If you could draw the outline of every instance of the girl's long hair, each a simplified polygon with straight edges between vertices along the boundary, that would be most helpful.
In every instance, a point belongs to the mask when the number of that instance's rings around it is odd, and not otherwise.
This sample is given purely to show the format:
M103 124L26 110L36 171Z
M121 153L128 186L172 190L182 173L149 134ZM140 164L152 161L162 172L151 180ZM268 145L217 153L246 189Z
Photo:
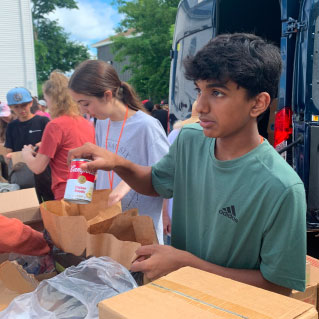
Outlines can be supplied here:
M105 91L109 90L112 92L113 96L131 109L136 111L140 110L144 110L143 106L133 88L127 82L121 82L114 68L109 64L100 60L88 60L81 63L75 70L69 81L69 88L77 93L100 98L104 96Z
M8 125L9 124L0 118L0 143L3 143L5 141L6 135L6 130Z
M50 97L52 105L50 108L50 114L52 118L55 118L63 115L76 116L80 116L80 111L78 105L73 100L69 93L68 88L68 78L64 75L57 71L55 71L50 74L50 78L43 85L43 92Z

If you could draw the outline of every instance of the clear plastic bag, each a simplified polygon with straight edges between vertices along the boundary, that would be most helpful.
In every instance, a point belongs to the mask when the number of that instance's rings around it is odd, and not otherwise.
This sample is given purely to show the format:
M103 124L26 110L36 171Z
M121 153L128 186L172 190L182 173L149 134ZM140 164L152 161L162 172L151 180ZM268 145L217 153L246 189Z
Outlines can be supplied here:
M0 313L0 319L14 318L17 319L34 319L38 318L45 319L98 319L98 311L97 304L103 300L137 287L136 282L130 274L127 269L118 263L107 257L93 257L82 262L77 267L73 266L67 269L62 273L50 279L41 282L35 291L16 297L4 311Z

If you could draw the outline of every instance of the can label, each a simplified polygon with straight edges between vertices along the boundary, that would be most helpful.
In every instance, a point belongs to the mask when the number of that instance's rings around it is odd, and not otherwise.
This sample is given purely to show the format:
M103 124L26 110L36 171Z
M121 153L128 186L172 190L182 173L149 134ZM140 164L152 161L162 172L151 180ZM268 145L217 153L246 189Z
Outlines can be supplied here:
M88 171L83 171L80 167L84 162L88 162L91 160L81 159L72 160L69 173L66 187L64 197L65 200L81 204L90 203L92 198L93 191L94 185L95 174Z

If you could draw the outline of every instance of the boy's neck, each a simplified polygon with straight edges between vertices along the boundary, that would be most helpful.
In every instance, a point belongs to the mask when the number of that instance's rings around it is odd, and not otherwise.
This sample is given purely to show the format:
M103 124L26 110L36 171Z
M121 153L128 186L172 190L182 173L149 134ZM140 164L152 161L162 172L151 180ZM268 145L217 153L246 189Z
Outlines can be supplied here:
M261 140L257 127L256 129L248 133L250 134L244 133L235 135L223 138L216 138L215 147L215 155L216 159L223 161L236 159L246 154L261 144Z
M31 119L36 115L31 113L28 115L29 116L23 118L19 117L18 118L19 121L21 122L25 122Z

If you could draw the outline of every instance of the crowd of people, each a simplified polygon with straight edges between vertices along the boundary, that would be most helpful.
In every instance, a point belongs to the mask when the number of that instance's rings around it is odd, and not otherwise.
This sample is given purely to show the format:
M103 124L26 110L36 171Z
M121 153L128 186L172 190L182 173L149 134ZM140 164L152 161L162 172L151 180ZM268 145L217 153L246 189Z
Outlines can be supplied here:
M148 100L140 101L133 89L128 83L122 82L111 65L100 60L89 60L80 64L69 79L59 72L53 72L43 87L44 99L49 110L44 109L44 102L36 102L26 88L14 88L7 93L7 104L1 103L1 137L9 157L11 152L22 151L27 168L37 179L48 170L51 181L51 194L45 193L39 183L35 183L39 198L59 200L63 198L69 163L74 158L90 158L90 162L82 164L82 169L97 171L96 189L112 189L109 204L121 200L123 209L138 208L139 214L152 216L160 245L143 246L137 250L137 260L132 264L131 271L143 271L149 279L154 279L184 266L191 266L259 287L287 295L293 289L303 291L305 287L306 229L305 219L306 205L303 183L294 171L258 132L257 120L268 108L271 101L276 95L281 69L281 55L275 46L254 35L248 34L229 34L217 36L192 57L185 59L185 76L195 83L198 94L191 118L185 122L177 123L168 138L168 112L165 101L157 105ZM26 251L30 252L30 245L37 245L34 250L43 253L48 252L44 242L32 241L24 238ZM171 245L163 245L163 233L171 233ZM7 250L8 244L2 244L0 235L0 251ZM16 227L27 227L15 221ZM165 199L175 198L170 205ZM84 114L97 120L91 122ZM33 231L28 236L35 236Z

